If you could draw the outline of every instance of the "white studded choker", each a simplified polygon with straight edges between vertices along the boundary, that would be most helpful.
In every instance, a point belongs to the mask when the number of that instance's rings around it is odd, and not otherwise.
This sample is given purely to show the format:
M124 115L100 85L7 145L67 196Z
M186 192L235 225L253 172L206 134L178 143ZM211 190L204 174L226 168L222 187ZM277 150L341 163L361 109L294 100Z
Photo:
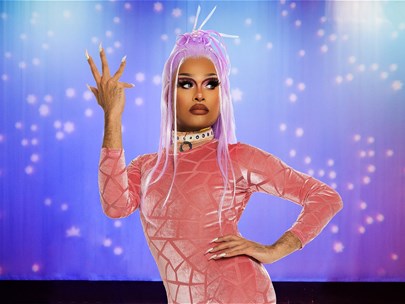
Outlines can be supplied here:
M184 132L179 132L179 130L175 136L174 131L173 132L173 141L175 142L177 138L177 141L179 150L182 152L190 150L197 145L197 146L213 139L214 135L213 131L211 127L209 127L198 131Z

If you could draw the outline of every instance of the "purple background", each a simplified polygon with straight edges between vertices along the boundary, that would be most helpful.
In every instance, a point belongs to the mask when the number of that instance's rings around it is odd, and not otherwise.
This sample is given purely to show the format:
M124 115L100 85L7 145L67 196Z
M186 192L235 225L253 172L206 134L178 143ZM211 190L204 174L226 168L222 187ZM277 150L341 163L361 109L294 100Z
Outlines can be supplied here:
M232 64L231 85L235 108L238 140L267 150L298 170L310 174L336 188L343 198L344 208L315 240L302 250L272 265L265 265L274 281L403 281L405 277L405 165L404 158L405 98L404 89L405 3L398 1L295 1L203 1L201 5L200 23L217 4L217 10L204 28L239 36L238 40L226 39ZM159 137L161 74L163 65L171 50L177 34L192 30L198 1L1 1L0 7L0 279L161 280L145 241L138 212L125 219L113 220L106 217L101 210L97 182L97 169L103 129L103 112L85 86L95 84L84 56L86 48L100 66L97 46L101 41L107 53L111 71L115 71L122 57L127 54L127 67L121 80L136 83L136 88L127 91L127 103L124 115L124 144L128 162L137 155L156 151ZM254 194L240 223L240 230L247 238L268 244L274 242L293 222L301 210L298 205L264 194Z

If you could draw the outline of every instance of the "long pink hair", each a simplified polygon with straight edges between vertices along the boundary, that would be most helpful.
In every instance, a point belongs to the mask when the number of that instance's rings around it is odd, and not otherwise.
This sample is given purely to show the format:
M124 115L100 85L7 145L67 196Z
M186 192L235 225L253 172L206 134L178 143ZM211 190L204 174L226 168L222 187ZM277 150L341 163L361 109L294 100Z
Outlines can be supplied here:
M217 160L224 182L224 191L218 208L219 224L222 222L221 215L226 193L228 189L229 169L232 173L233 193L232 197L234 197L235 189L235 181L233 169L228 148L228 144L236 143L235 125L232 101L231 97L229 80L230 70L230 62L223 39L224 36L234 38L235 36L226 35L210 30L201 30L202 27L216 9L214 9L201 25L199 29L195 29L195 24L192 32L183 34L179 36L171 53L164 66L162 77L161 112L161 120L159 145L157 161L147 177L143 193L146 194L149 185L155 183L163 176L169 163L169 150L171 146L177 147L177 137L172 135L173 130L176 135L177 130L176 95L176 87L178 76L178 72L185 59L190 58L206 57L213 62L220 82L219 90L220 104L220 114L217 120L212 127L214 134L214 138L218 139L217 156ZM172 181L163 206L165 205L170 195L175 178L177 165L177 148L173 149L174 166ZM154 174L159 166L163 161L163 166L160 174L155 177ZM197 22L199 10L195 21Z

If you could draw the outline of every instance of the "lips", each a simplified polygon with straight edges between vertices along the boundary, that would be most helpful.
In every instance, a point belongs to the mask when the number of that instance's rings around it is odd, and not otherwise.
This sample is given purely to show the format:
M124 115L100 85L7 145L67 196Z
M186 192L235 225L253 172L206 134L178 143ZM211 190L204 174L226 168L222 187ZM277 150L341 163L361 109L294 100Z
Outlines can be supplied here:
M205 105L201 104L196 104L192 106L189 111L193 114L196 115L203 115L208 113L209 111L207 107Z

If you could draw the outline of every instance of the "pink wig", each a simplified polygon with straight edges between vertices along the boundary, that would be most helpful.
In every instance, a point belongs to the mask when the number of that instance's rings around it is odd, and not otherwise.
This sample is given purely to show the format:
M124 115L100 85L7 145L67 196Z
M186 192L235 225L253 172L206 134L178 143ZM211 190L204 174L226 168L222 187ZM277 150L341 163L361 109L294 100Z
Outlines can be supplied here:
M232 101L231 97L229 80L230 68L230 61L223 41L223 37L227 37L236 38L236 36L226 35L210 30L201 30L202 26L206 23L215 10L215 7L197 30L196 25L200 8L198 8L195 24L192 32L183 34L179 36L171 53L165 64L162 76L161 117L160 138L159 143L158 158L154 167L149 174L146 183L146 190L150 183L158 181L163 175L169 162L169 153L164 152L169 150L171 146L177 147L177 136L172 137L172 132L177 132L176 109L176 87L179 68L186 58L192 58L205 57L213 61L220 83L220 114L217 120L212 127L214 132L214 137L218 140L217 159L221 173L224 179L224 190L218 212L220 224L221 222L221 213L226 192L228 188L228 170L230 169L234 177L233 170L229 155L228 146L229 143L236 143L235 126ZM165 203L169 197L172 188L176 173L177 153L177 149L173 149L174 157L174 172L172 180L172 184L166 198ZM157 168L162 161L164 165L160 174L152 179L152 177ZM235 182L233 177L233 186L235 189Z

